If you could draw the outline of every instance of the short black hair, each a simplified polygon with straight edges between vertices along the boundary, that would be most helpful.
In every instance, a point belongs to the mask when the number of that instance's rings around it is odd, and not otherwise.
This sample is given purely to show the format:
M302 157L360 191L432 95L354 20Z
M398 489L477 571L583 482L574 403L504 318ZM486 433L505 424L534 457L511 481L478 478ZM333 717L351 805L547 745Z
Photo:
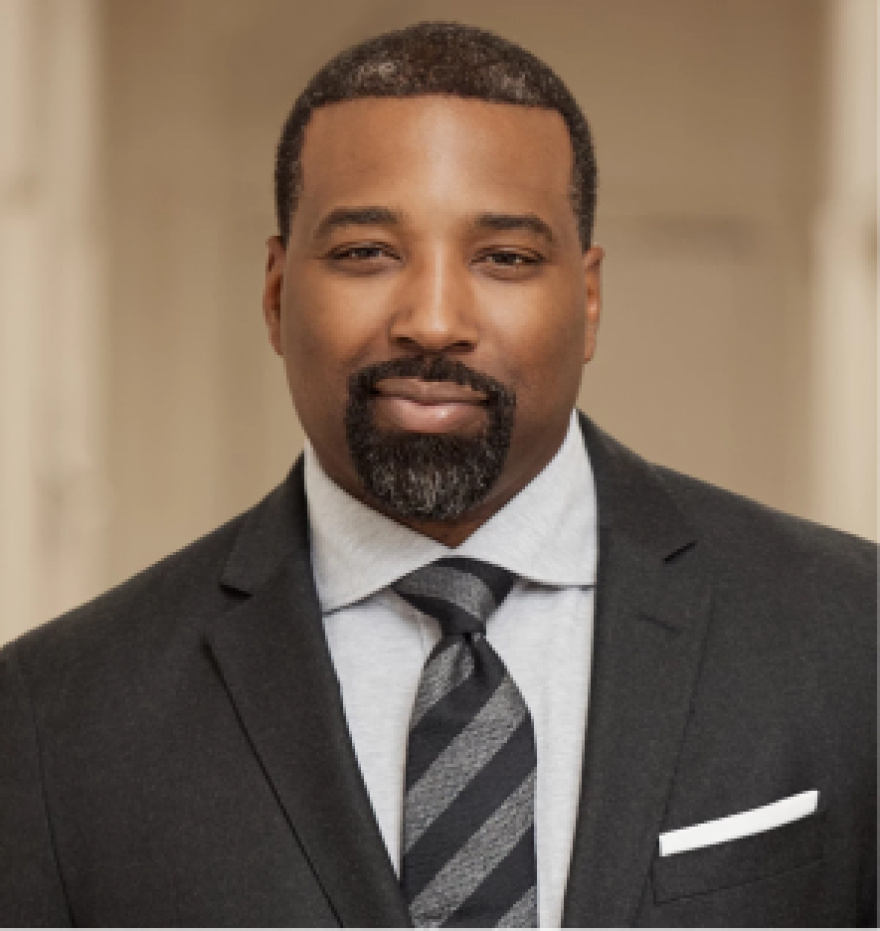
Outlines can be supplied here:
M301 156L306 125L315 109L334 103L364 98L399 98L436 94L559 111L567 126L574 152L571 197L583 250L591 245L596 201L597 170L590 128L580 108L563 81L542 61L525 49L493 33L471 26L446 22L423 22L369 39L338 54L316 73L295 103L285 123L277 149L275 169L275 199L280 238L286 244L289 238L290 224L302 187Z

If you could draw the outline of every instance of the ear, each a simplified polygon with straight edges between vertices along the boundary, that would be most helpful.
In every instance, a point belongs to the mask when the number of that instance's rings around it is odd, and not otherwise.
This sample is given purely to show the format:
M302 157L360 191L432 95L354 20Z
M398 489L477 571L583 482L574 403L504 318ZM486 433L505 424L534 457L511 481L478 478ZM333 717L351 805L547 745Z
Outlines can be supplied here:
M600 274L602 261L605 253L603 248L598 245L594 245L583 254L586 300L586 323L584 357L584 363L590 362L595 354L601 307L601 279Z
M263 299L263 311L270 342L275 352L279 355L283 355L283 347L281 335L281 304L286 256L284 244L278 236L272 236L267 241L268 256L266 266Z

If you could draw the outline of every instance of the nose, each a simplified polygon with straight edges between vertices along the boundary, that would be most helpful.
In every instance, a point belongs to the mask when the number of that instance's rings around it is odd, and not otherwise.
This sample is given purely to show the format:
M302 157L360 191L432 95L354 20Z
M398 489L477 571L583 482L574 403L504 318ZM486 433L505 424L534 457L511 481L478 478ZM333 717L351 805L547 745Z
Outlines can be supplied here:
M478 340L473 294L466 265L449 250L437 248L430 255L413 259L397 295L397 308L391 321L390 338L395 345L410 352L437 354L447 352L468 352L474 349Z

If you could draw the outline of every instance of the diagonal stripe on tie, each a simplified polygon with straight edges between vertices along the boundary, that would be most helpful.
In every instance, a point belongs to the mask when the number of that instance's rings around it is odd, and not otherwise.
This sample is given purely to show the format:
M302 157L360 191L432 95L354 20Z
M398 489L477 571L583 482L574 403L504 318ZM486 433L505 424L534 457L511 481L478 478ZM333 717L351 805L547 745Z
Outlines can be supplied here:
M468 650L459 637L458 649L470 652L475 666L474 673L451 690L428 711L410 731L407 754L406 773L406 791L410 790L421 778L445 748L449 746L481 711L505 677L505 670L494 668L490 657L489 670L483 657L474 650ZM429 687L433 679L429 670L423 676L419 691L424 687Z
M465 845L445 865L432 881L410 904L411 914L417 925L427 927L440 925L472 894L482 881L510 852L533 825L534 773L532 773L476 832Z
M404 850L407 853L424 832L507 741L528 713L512 680L506 678L478 714L448 747L443 750L423 776L407 793Z
M475 576L457 569L440 565L431 565L398 582L395 588L402 595L422 596L453 604L479 620L486 618L496 607L495 599L491 590L482 580Z
M462 643L452 643L444 645L442 640L438 652L429 659L426 665L409 724L412 730L438 702L473 675L475 667L471 652Z
M532 886L518 901L497 923L495 927L512 928L535 926L530 923L537 910L537 888Z
M414 845L402 862L406 888L411 897L419 894L442 868L451 853L462 848L478 826L492 815L501 801L507 798L529 775L534 768L534 740L531 722L524 719L507 743L471 781L455 800L431 825Z
M499 926L513 908L524 909L532 899L527 894L528 888L535 888L534 864L535 856L534 826L531 826L508 854L442 925L446 927ZM517 916L518 926L532 927L537 925L537 909L531 914ZM533 900L537 906L537 895Z

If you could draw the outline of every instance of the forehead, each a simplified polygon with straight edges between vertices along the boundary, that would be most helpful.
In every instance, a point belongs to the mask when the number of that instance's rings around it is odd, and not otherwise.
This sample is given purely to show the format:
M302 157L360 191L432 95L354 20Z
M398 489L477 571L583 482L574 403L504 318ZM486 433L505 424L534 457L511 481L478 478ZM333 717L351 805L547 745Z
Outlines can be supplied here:
M557 111L434 95L399 99L359 99L318 108L306 128L302 156L303 187L297 212L307 222L318 214L341 204L373 203L444 212L491 210L530 210L563 225L574 222L569 194L574 156L565 122Z

